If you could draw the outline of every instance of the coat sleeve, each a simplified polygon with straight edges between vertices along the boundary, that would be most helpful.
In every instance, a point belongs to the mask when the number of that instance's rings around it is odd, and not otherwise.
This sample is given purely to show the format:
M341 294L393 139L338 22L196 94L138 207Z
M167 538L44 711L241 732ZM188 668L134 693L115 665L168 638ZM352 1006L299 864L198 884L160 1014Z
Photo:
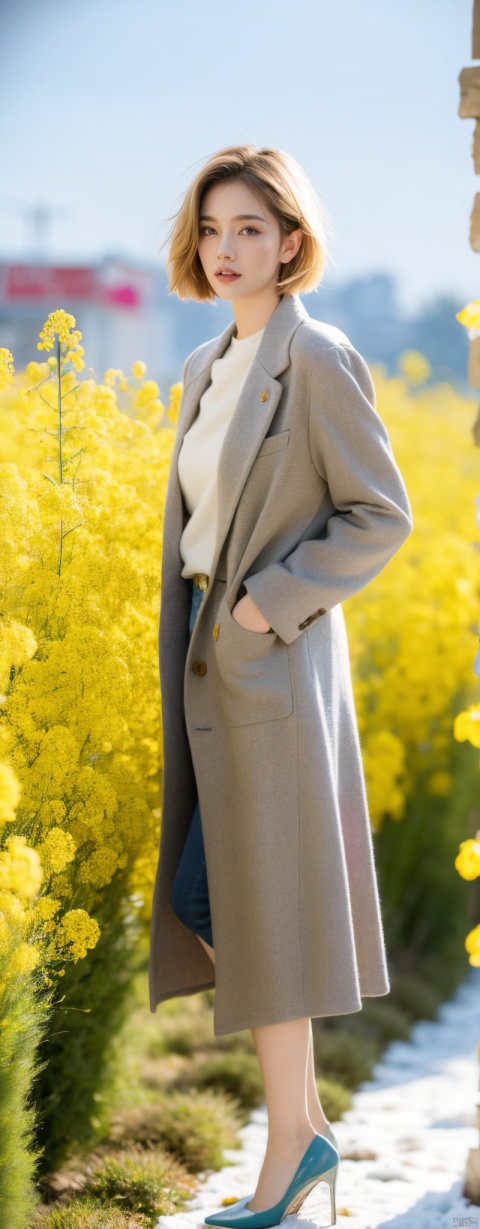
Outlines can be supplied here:
M322 483L320 507L329 491L334 510L318 536L303 540L285 559L268 565L244 581L246 589L274 631L287 643L291 643L305 627L369 583L381 570L413 530L413 520L406 488L395 460L386 427L376 410L374 384L365 360L349 342L330 347L317 358L312 369L309 406L309 433L311 457L318 473L327 484L327 494Z

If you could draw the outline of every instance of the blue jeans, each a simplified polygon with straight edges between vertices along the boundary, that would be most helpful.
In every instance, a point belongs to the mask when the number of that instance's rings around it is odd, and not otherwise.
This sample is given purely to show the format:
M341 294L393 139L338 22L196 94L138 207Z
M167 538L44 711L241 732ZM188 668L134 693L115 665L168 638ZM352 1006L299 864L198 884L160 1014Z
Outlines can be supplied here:
M213 947L213 942L205 855L199 804L198 800L192 818L174 881L172 893L172 905L176 914L183 923ZM189 625L189 637L191 637L204 592L196 587L191 580L192 595Z

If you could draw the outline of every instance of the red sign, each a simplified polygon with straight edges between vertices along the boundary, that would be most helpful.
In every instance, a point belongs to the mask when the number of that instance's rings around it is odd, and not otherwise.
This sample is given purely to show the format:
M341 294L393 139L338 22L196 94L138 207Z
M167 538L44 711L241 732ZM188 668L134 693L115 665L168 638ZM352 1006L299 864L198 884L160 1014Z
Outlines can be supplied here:
M74 267L25 264L19 265L12 264L5 267L4 286L4 297L7 302L26 300L31 302L56 299L61 302L62 298L71 298L84 301L97 301L97 278L95 269L84 266Z
M131 267L125 262L116 262L96 266L57 266L31 263L17 264L0 264L0 302L4 304L53 304L66 310L80 302L106 306L135 309L150 307L155 300L156 270Z

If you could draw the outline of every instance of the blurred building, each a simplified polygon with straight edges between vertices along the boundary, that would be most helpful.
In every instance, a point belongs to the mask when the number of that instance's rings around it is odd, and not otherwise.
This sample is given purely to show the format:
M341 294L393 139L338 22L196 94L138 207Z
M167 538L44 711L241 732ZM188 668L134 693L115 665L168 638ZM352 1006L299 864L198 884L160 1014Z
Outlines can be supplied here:
M86 364L84 377L92 367L97 380L101 380L108 367L122 368L127 374L134 359L146 361L149 377L158 379L172 367L172 351L174 347L174 328L163 286L164 270L119 258L109 256L92 264L67 264L40 262L0 261L0 345L11 350L18 371L31 359L45 360L46 352L36 350L40 332L49 313L60 308L72 314L81 332Z
M178 295L169 293L167 272L161 263L143 263L111 253L93 263L53 263L46 258L17 261L0 260L0 346L8 347L13 353L17 371L33 358L45 358L45 353L37 350L38 335L49 313L62 307L73 315L82 334L86 365L84 377L92 367L96 379L101 381L107 367L121 368L127 375L134 359L146 361L148 377L158 380L162 399L167 399L171 383L181 380L185 357L200 344L218 335L232 319L231 303L217 299L212 303L178 299ZM310 316L341 327L368 363L383 362L388 373L395 373L398 355L405 349L419 349L425 354L434 369L433 382L444 379L468 393L467 376L468 338L455 313L464 305L453 296L436 296L414 313L406 314L399 307L397 280L388 272L375 272L341 282L325 280L315 292L301 297Z

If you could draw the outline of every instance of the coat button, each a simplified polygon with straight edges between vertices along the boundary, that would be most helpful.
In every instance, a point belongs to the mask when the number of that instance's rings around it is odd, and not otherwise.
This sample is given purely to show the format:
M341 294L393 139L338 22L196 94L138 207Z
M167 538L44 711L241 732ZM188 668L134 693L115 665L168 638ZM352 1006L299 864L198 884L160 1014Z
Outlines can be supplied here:
M215 624L213 628L212 635L215 641L216 640L217 640L219 635L220 625L217 621Z
M207 671L207 664L203 661L199 660L193 663L192 668L195 674L199 676L205 675Z
M299 630L303 630L307 627L320 616L327 613L325 608L320 608L315 613L307 617L299 626Z

